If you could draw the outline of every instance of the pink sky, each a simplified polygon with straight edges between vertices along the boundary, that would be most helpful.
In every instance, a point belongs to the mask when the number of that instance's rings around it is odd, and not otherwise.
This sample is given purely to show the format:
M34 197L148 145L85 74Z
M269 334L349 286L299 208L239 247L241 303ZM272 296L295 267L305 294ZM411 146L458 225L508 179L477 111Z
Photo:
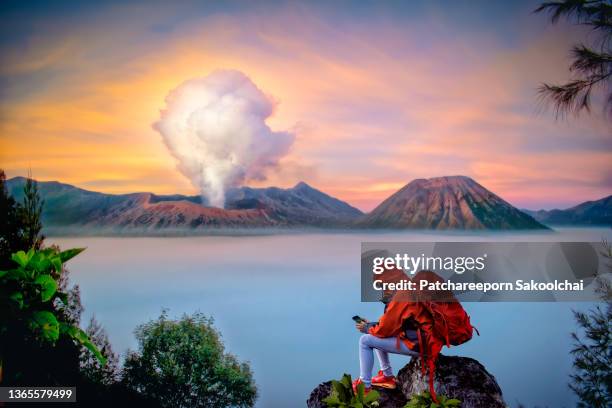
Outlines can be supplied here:
M0 72L5 88L0 99L0 161L9 176L24 175L29 167L40 180L57 180L93 190L118 193L147 190L159 193L198 193L176 169L176 163L151 125L158 119L167 93L185 80L206 75L217 69L235 69L247 74L258 87L276 101L276 110L267 123L274 130L292 130L296 141L278 167L269 171L267 180L249 184L289 187L301 180L367 211L414 178L461 174L470 176L514 205L529 208L565 207L612 193L612 126L597 107L591 115L556 121L551 113L539 110L535 91L540 82L567 80L568 49L581 33L564 27L545 27L544 18L526 13L506 32L497 32L495 27L453 30L452 18L432 11L407 23L383 14L366 20L333 17L327 10L295 5L237 12L229 11L196 16L176 24L180 11L115 5L94 13L86 20L64 24L56 20L39 23L22 47L7 47ZM173 20L172 29L154 28Z

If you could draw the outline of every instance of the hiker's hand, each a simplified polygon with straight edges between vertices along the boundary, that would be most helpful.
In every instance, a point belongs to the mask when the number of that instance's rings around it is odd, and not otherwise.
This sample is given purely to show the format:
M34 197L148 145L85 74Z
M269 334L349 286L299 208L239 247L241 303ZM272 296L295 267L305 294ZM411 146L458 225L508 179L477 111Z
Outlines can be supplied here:
M358 331L362 332L367 323L369 323L370 322L366 319L364 319L360 322L358 324L357 322L355 326Z

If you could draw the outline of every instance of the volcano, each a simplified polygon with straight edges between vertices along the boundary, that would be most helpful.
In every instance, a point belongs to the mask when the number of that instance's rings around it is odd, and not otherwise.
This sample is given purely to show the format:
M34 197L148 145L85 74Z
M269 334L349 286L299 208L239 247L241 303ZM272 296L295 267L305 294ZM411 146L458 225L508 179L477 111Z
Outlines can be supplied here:
M42 218L47 231L74 234L93 232L128 233L146 233L158 231L204 231L212 229L290 227L325 227L330 228L347 227L363 214L361 211L302 182L291 188L284 189L275 187L263 188L242 187L229 190L227 194L226 208L209 207L199 196L176 195L158 195L151 193L111 194L90 191L56 181L38 182L40 194L45 203ZM18 201L22 200L25 177L16 177L7 181L8 192Z
M363 228L414 229L488 229L501 230L548 229L530 216L519 210L472 179L465 176L448 176L425 179L416 179L409 183L385 200L372 211L356 222L356 226Z

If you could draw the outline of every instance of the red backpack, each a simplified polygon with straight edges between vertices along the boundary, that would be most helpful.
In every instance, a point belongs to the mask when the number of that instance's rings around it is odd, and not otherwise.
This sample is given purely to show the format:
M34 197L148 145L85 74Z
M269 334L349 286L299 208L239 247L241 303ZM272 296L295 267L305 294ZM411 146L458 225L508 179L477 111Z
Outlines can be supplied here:
M479 335L478 330L471 325L470 318L458 301L454 300L449 302L421 302L424 309L428 311L431 316L431 325L421 325L417 330L423 375L426 376L426 364L429 369L429 388L434 402L437 402L434 386L435 364L438 356L444 344L448 347L460 345L468 341L472 338L473 330Z

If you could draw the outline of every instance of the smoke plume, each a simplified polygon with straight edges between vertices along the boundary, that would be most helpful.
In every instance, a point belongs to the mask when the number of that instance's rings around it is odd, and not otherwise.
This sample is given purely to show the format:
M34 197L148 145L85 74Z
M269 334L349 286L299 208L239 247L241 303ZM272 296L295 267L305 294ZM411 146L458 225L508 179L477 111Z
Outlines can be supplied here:
M153 126L161 135L172 155L177 159L179 171L191 180L192 184L200 190L204 200L213 206L223 207L225 202L225 192L228 188L238 186L249 180L264 180L266 170L278 165L278 161L287 153L294 140L294 135L288 132L273 132L264 121L273 113L274 103L242 72L225 70L215 72L206 77L188 80L170 92L165 99L166 107L161 111L160 118Z

